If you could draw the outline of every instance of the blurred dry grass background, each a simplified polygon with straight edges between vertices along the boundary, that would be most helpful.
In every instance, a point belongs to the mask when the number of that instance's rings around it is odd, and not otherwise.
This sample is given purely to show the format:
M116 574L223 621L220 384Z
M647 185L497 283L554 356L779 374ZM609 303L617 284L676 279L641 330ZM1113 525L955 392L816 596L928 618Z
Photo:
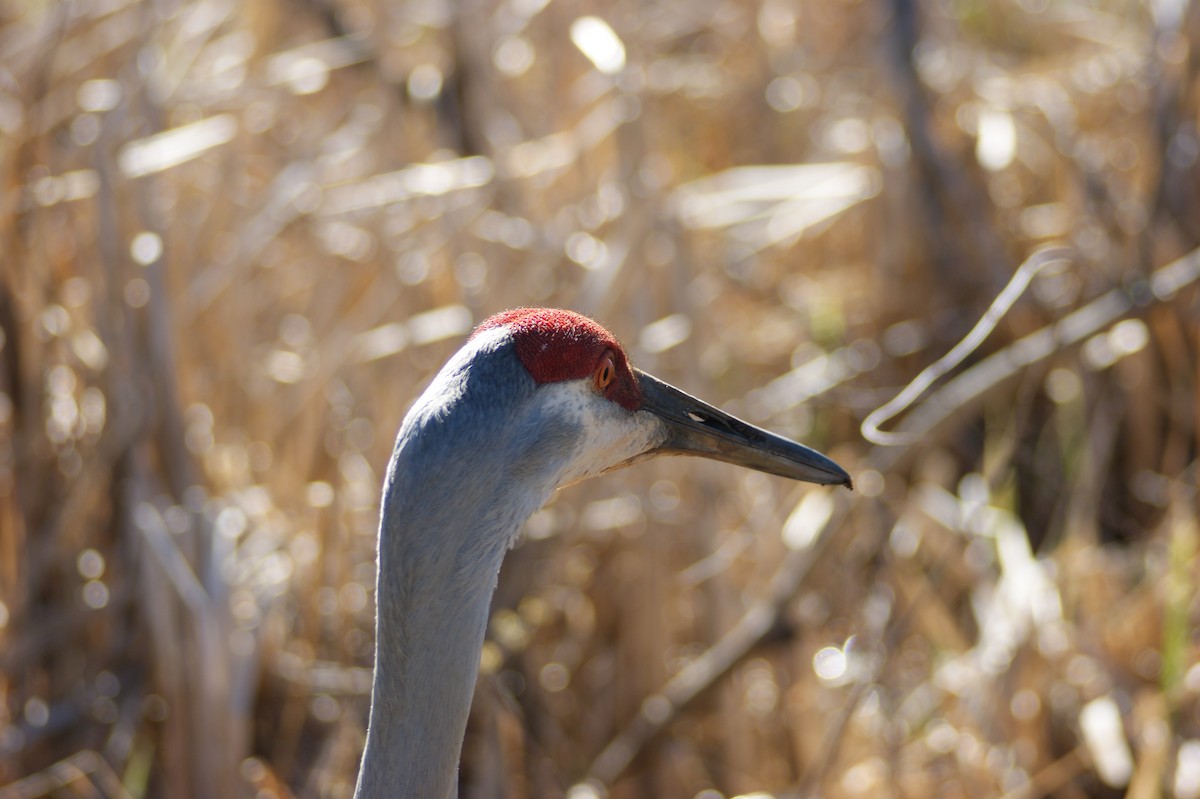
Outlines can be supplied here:
M823 448L856 474L857 493L819 491L709 462L662 459L565 491L533 519L502 573L463 760L463 797L958 796L1200 798L1200 533L1197 526L1200 190L1200 9L1185 0L860 0L697 0L693 2L354 0L6 0L0 17L0 797L348 797L367 719L378 485L399 419L428 379L482 317L517 304L561 305L596 315L624 340L638 365L754 421ZM965 334L1029 253L1050 242L1064 246L980 349L899 427L919 431L916 443L883 449L861 439L859 422Z

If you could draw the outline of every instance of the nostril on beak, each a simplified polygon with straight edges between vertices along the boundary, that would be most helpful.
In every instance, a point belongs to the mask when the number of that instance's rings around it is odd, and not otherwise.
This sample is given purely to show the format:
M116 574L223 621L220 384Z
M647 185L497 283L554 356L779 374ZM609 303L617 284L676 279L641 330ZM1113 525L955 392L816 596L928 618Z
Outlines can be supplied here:
M738 435L744 433L739 428L739 424L734 420L726 419L698 411L688 411L687 415L689 419L710 429L718 430L728 434Z

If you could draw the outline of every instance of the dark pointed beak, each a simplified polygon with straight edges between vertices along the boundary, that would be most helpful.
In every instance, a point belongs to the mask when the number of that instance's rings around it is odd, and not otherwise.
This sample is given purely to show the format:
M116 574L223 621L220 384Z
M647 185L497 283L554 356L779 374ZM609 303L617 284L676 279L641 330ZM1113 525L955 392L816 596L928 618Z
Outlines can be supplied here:
M825 485L843 485L852 489L852 480L848 473L832 460L817 451L742 421L638 369L634 369L643 397L640 410L652 413L664 422L669 435L655 453L696 455L798 480Z

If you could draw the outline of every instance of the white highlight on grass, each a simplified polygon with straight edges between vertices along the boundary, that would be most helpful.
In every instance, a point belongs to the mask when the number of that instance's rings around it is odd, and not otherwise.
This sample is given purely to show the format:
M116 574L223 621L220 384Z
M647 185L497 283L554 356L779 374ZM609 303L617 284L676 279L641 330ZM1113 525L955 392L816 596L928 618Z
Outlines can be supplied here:
M308 374L308 365L304 357L298 353L281 349L274 349L264 359L264 372L275 381L284 384L296 384Z
M81 593L84 604L93 609L101 609L107 606L110 595L109 590L105 584L99 580L90 580L82 588Z
M295 48L275 54L267 59L266 67L267 83L272 86L283 85L297 95L311 94L324 88L328 83L331 71L363 61L365 51L348 36L312 42L308 42Z
M786 520L782 532L783 541L788 548L794 550L806 549L812 545L826 525L832 514L834 505L831 492L821 492L813 491L806 494Z
M441 93L444 83L442 71L436 66L432 64L421 64L414 68L408 77L407 88L409 96L414 100L420 102L429 102L435 99Z
M214 148L233 140L237 130L236 118L231 114L220 114L131 142L122 148L118 156L118 163L126 177L135 178L163 171L191 160Z
M689 317L684 314L673 314L651 323L644 328L639 336L638 342L641 349L648 353L657 354L670 350L687 340L692 332L692 325Z
M848 669L848 660L844 651L840 648L829 646L821 649L813 656L813 665L814 671L819 678L827 682L833 682L841 680L846 674Z
M79 108L85 112L96 113L109 111L115 108L119 103L123 94L121 85L116 80L108 79L93 79L87 81L80 86L77 92L76 97Z
M627 527L638 523L644 518L640 502L636 495L628 494L591 502L584 507L581 516L582 526L587 529L598 531Z
M137 234L133 239L130 246L130 254L134 261L141 266L147 266L159 260L163 251L163 243L161 238L158 234L148 231L144 231Z
M68 172L58 176L48 176L38 179L30 188L33 199L39 206L48 207L59 203L87 199L95 195L100 187L99 174L90 168Z
M604 799L606 793L597 785L590 782L575 784L567 792L566 799Z
M625 48L621 40L607 22L595 16L585 16L577 19L571 24L570 37L573 43L593 65L599 71L608 75L615 75L624 68L626 61Z
M98 579L103 575L106 566L104 556L93 548L89 548L82 551L77 558L77 569L79 573L83 578L91 580Z
M481 155L434 163L415 164L399 170L327 187L319 209L320 213L327 215L356 212L424 196L440 196L454 191L480 187L488 184L494 176L494 168L490 159Z
M407 322L397 322L385 324L358 335L354 342L354 361L366 362L390 356L402 351L411 345L417 346L464 334L473 327L473 319L469 310L463 305L450 305L412 316Z
M1015 158L1017 143L1017 134L1015 122L1011 113L1007 109L988 108L981 112L978 122L978 135L976 145L976 156L981 166L991 171L999 171L1009 166Z
M1122 788L1128 784L1133 772L1133 758L1124 730L1120 711L1114 699L1109 695L1104 695L1086 704L1080 714L1080 723L1085 743L1092 761L1101 780L1111 787Z
M414 315L408 321L408 328L412 343L418 346L465 334L470 331L473 325L473 319L469 310L463 305L449 305Z
M792 243L809 229L879 193L882 180L877 169L848 162L834 162L821 164L763 165L737 167L679 186L673 197L677 215L685 226L696 229L733 227L732 234L756 251L768 246Z
M316 508L322 508L330 506L333 502L335 497L335 491L332 485L326 481L314 481L309 483L306 489L306 496L309 506Z
M564 248L568 258L586 269L593 270L605 266L608 262L609 254L607 245L601 240L583 231L576 231L567 237Z
M1177 799L1200 799L1200 740L1192 739L1182 743L1178 750L1176 770L1173 783L1174 795Z
M519 77L527 72L532 66L536 57L534 50L528 39L522 36L508 36L501 39L495 47L492 57L493 65L503 74L511 78Z
M1098 371L1109 367L1126 356L1136 353L1143 349L1149 342L1149 330L1141 319L1132 318L1120 321L1110 330L1096 334L1085 342L1082 353L1084 362L1090 369Z

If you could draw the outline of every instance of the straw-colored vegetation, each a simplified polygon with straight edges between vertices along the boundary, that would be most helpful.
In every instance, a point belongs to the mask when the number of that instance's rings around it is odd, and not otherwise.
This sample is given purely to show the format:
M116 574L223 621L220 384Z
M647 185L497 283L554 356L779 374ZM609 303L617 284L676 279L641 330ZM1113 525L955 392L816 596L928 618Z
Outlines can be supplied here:
M348 797L363 740L371 659L376 500L393 433L410 401L476 322L505 307L539 303L577 308L610 325L642 367L758 423L823 448L855 473L857 492L814 489L705 461L660 459L565 491L533 519L502 573L462 763L463 797L990 797L1200 797L1200 570L1197 487L1200 338L1200 12L1195 4L1016 0L716 0L679 3L395 0L7 0L0 20L0 797ZM964 336L1031 253L1060 244L985 342L886 429L914 432L888 448L864 440L859 423Z

